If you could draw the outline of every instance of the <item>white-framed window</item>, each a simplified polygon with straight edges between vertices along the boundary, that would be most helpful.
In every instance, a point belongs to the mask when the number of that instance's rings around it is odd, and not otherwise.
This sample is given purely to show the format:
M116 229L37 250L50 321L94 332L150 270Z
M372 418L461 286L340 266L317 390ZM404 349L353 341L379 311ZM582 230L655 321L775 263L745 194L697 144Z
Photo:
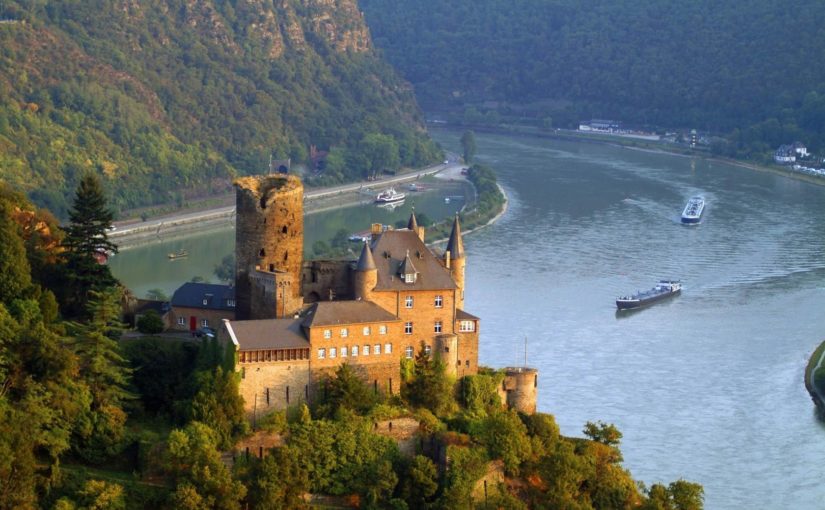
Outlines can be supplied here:
M459 326L459 331L462 332L471 332L475 331L475 325L474 321L460 321Z
M405 307L409 309L412 308L413 308L414 300L413 296L408 295L408 296L405 297Z
M202 301L202 303L204 306L208 304L208 299L204 298Z
M409 335L413 333L413 323L411 322L406 322L404 328L404 332Z
M331 347L329 350L329 356L331 359L337 357L337 350L335 347Z
M370 354L370 346L367 344L366 343L363 347L362 355L367 356Z
M425 355L429 356L431 353L431 346L427 345L425 345L424 351Z
M380 335L384 335L387 334L387 326L385 325L380 325L379 328L379 333Z
M434 304L435 308L442 308L443 306L443 296L441 295L436 295L434 300Z
M405 349L405 358L408 359L412 359L414 355L414 348L411 346L407 346Z
M186 322L186 317L182 316L177 318L177 324L181 326L185 326Z
M442 322L440 321L436 321L434 324L434 332L437 333L441 333L442 331Z
M373 347L373 353L376 354L376 355L381 354L381 345L379 344L375 344Z
M227 299L227 307L235 307L235 300L233 299Z
M353 357L357 357L359 354L359 346L355 345L353 345L351 351L351 356Z
M207 327L209 326L209 322L208 319L202 319L201 322L201 327Z
M346 346L342 346L341 349L340 356L343 358L348 357L348 347Z
M392 352L392 344L390 343L385 343L384 346L384 353L387 354L391 354Z
M321 348L319 349L318 350L318 359L325 359L326 355L326 350L325 348Z
M409 273L404 275L404 279L405 283L415 283L417 274L415 273Z
M363 335L365 336L369 336L371 333L371 327L369 326L364 326L363 329Z
M348 328L342 328L340 331L340 335L343 339L344 338L348 337Z
M324 340L325 339L330 339L331 337L331 330L329 329L325 329L323 333Z

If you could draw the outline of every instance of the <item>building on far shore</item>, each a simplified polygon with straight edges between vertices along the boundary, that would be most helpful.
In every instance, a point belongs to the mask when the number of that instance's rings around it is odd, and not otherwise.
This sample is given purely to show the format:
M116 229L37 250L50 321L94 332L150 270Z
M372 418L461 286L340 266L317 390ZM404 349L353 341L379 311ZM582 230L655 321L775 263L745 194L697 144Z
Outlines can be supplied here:
M209 327L215 329L221 326L223 319L235 319L235 289L228 285L187 282L175 291L170 302L171 308L168 321L170 328L174 330L195 332L198 328Z

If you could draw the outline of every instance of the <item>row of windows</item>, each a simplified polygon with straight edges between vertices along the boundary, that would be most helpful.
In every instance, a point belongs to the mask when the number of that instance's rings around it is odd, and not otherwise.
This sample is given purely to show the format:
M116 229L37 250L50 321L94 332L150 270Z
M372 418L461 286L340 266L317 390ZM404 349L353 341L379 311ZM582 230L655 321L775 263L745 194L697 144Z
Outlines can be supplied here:
M177 319L177 324L180 326L186 326L187 322L187 317L183 316L179 316ZM201 319L201 324L200 322L201 327L209 327L209 323L208 319Z
M355 345L350 347L344 346L339 349L335 347L323 348L318 348L318 359L332 359L336 358L340 355L341 358L352 357L375 355L382 355L382 348L381 344L373 344L371 353L371 347L368 343L361 346ZM386 343L383 347L383 354L392 354L392 343Z
M245 351L239 352L239 363L262 362L281 361L302 360L309 359L309 349L279 349L277 350L267 350Z
M436 295L434 299L434 308L443 308L443 295ZM409 295L405 297L405 307L409 309L413 308L414 302L414 296Z
M413 322L405 322L404 329L405 334L409 335L413 334ZM434 333L442 333L442 321L435 321L434 326Z
M372 332L372 326L364 326L362 329L363 336L370 336ZM347 338L349 335L349 328L341 328L339 333L341 338ZM383 335L387 334L387 325L380 325L378 328L378 334ZM332 336L332 330L328 329L325 329L323 334L325 339L330 339Z

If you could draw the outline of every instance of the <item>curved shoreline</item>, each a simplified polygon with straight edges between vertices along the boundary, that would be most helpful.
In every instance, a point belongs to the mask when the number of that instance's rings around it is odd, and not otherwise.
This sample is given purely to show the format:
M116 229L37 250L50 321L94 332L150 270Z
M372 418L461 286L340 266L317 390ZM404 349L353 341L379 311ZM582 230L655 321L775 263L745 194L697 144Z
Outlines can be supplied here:
M816 387L813 380L816 370L820 368L825 360L825 341L822 341L811 355L805 369L805 386L814 403L819 414L821 415L825 414L825 398Z

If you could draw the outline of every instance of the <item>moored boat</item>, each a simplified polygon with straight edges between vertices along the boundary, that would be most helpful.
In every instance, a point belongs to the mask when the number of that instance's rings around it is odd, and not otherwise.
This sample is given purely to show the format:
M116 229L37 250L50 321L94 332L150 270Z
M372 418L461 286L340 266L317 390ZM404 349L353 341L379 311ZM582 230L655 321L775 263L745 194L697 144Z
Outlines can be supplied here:
M188 252L184 249L182 249L177 252L173 252L168 254L168 259L173 260L188 257Z
M389 203L398 202L404 200L406 195L402 193L397 192L394 188L389 188L383 191L376 196L375 202L384 204Z
M619 310L625 310L639 308L663 299L680 293L682 284L678 281L668 280L660 280L653 288L645 291L640 291L632 295L620 297L616 299L616 305Z
M687 224L695 224L700 222L704 210L705 204L704 196L695 196L690 198L683 211L681 218L682 223Z

